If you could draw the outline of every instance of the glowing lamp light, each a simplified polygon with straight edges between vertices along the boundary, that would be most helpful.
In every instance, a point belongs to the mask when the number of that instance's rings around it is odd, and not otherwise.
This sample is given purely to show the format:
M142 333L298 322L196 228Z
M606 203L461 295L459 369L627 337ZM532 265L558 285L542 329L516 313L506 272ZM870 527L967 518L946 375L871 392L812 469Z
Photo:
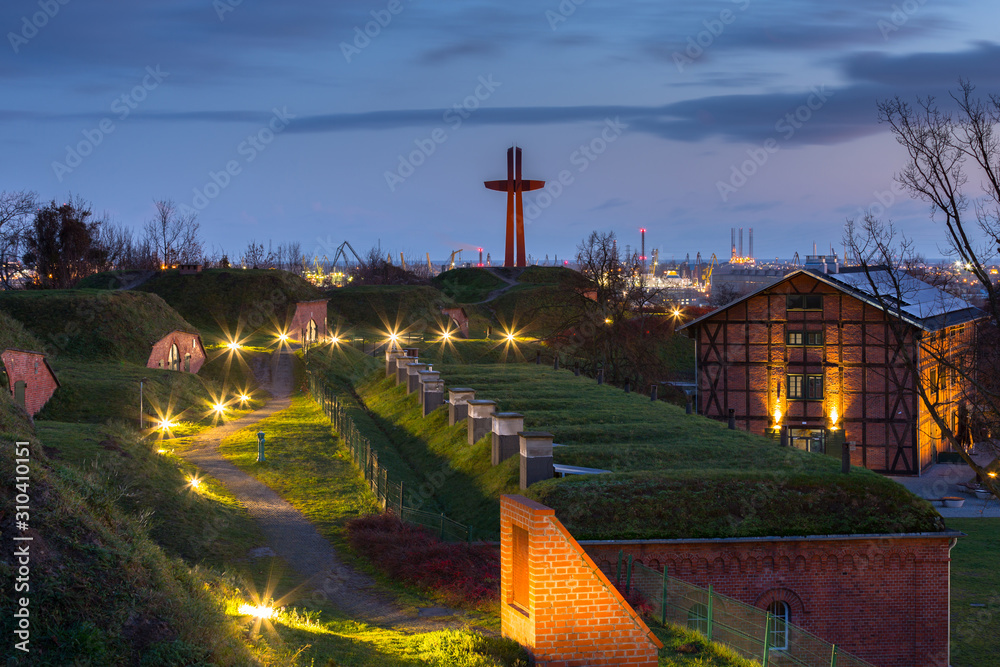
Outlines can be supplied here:
M608 325L612 324L612 319L610 318L606 318L605 320L605 324L609 324Z
M245 403L250 400L250 396L249 396L245 394L241 394L238 399L243 403Z
M780 408L776 407L774 413L774 420L776 425L780 424L782 415Z
M680 317L682 313L679 309L675 308L672 312L673 317L678 318Z
M336 345L340 343L340 339L338 336L334 335L335 336L331 336L330 341L332 344Z
M394 332L391 332L388 337L391 342L394 343L398 342L399 338L398 334Z
M271 619L277 611L272 607L261 605L242 604L239 608L239 614L251 616L260 619Z
M507 342L513 342L515 341L515 337L513 333L508 333L505 338Z
M445 331L441 333L442 340L446 340L444 341L450 340L452 335L450 331Z
M168 419L164 419L157 423L157 428L162 431L169 430L176 426L176 423Z
M278 334L278 340L281 342L286 342L289 340L289 336L287 335L288 334L283 332Z
M198 479L193 477L189 479L189 484L192 488L197 490L200 486L202 482Z
M997 477L997 473L995 472L989 472L987 473L989 477L994 479Z
M213 404L212 408L215 413L221 414L225 411L225 407L224 405L219 403L214 403L216 404Z
M834 430L837 428L837 422L839 418L838 412L835 407L831 409L830 417L831 423L831 429Z
M237 342L235 341L231 341L227 343L226 347L231 350L235 351L241 349L241 345Z
M163 449L157 449L157 453L160 454L165 454L167 450Z

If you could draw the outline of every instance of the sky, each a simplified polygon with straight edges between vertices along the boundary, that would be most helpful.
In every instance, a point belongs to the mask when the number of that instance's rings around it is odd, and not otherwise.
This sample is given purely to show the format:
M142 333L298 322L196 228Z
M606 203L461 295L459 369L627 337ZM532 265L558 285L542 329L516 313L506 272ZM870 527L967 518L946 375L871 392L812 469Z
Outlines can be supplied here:
M237 256L249 242L299 242L305 255L331 258L345 239L361 253L377 244L395 257L443 259L459 248L468 261L480 246L496 260L503 257L505 196L484 188L483 181L506 177L505 150L514 143L523 148L525 178L548 181L546 189L525 195L527 254L537 259L569 259L591 230L615 231L622 244L639 245L639 227L647 228L647 255L656 247L662 260L729 255L730 228L754 229L754 255L765 260L841 247L844 221L869 209L890 219L929 257L940 257L944 233L926 205L899 191L893 180L906 155L877 118L877 100L935 95L943 102L964 76L983 94L1000 91L1000 5L986 0L847 0L836 2L737 0L706 2L575 0L429 2L418 0L319 1L205 0L144 1L6 0L0 10L0 191L33 190L44 202L80 195L114 222L139 228L153 216L154 200L171 199L198 217L207 250Z

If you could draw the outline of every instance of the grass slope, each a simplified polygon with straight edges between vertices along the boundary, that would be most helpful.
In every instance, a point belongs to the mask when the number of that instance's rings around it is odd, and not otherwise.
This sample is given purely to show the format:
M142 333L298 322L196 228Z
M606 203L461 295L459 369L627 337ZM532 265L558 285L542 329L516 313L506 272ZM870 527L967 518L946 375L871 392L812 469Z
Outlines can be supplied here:
M73 468L51 464L25 417L4 392L0 395L0 440L30 442L30 533L33 537L30 562L31 662L40 665L65 665L83 657L95 664L194 664L209 661L219 665L243 665L255 662L232 620L222 614L203 577L164 553L146 535L147 516L127 513L116 504L125 491L110 482L106 472L82 473ZM0 509L5 536L14 533L14 458L9 447L0 460L3 490ZM12 550L5 548L0 563L1 580L12 583L16 569ZM0 599L0 609L9 643L14 597L5 593Z
M994 663L997 659L997 638L1000 634L1000 584L997 579L1000 568L1000 519L992 518L948 519L949 527L966 533L967 537L959 538L952 552L951 575L951 625L952 641L951 664L957 667L972 667Z
M384 332L405 330L409 332L440 331L447 319L441 312L442 307L455 304L446 295L433 287L421 285L401 285L397 286L353 286L336 289L329 293L328 320L332 328L339 325Z
M0 352L11 348L29 351L44 351L44 344L24 328L23 324L5 312L0 311Z
M300 277L286 271L237 269L210 269L197 274L182 276L175 270L161 272L136 289L159 295L183 316L200 328L220 337L227 332L234 334L239 330L248 333L263 327L272 329L284 325L290 305L297 301L317 300L324 298L320 291Z
M505 281L483 268L459 268L444 272L436 276L431 280L431 284L440 290L448 297L459 303L474 303L486 299L491 292L507 285Z
M136 292L113 292L97 290L0 291L0 309L23 324L25 329L44 344L46 352L52 357L65 356L76 359L121 361L145 365L152 345L170 331L178 329L192 331L197 330L156 295Z

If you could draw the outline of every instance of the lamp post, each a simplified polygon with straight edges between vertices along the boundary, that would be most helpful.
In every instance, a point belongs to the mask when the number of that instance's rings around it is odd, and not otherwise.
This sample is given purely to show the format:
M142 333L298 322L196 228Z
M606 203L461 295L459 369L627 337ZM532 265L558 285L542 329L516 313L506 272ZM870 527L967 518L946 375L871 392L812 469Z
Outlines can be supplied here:
M144 383L148 379L144 377L140 379L140 404L139 419L140 433L144 427L143 410L144 410L143 399L143 389Z

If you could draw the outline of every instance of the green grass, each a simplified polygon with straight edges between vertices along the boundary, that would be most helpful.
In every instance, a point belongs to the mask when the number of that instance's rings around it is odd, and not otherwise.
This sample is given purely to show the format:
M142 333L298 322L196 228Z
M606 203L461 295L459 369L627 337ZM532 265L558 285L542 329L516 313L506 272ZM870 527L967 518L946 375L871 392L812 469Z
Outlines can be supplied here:
M473 303L485 300L492 291L505 287L507 283L492 273L482 268L458 268L440 274L431 280L432 284L450 298L459 303Z
M726 427L713 420L684 413L683 409L553 369L528 363L437 365L448 385L479 388L479 397L497 400L497 410L524 413L526 429L550 431L561 446L555 450L555 462L610 470L614 474L551 480L534 486L528 494L553 507L576 537L589 539L715 537L934 531L942 524L931 506L885 478L859 467L842 476L839 462L831 457L781 447L769 439ZM433 496L447 516L480 530L497 524L499 494L516 490L517 469L514 458L495 468L489 465L489 438L471 447L465 444L465 424L448 428L444 409L423 419L414 399L376 370L357 390L381 435L380 451L390 452L406 465L399 473L426 477L436 471L451 470L454 477Z
M5 312L0 311L0 352L11 348L29 351L44 351L44 346L38 339L25 329L23 324Z
M1000 518L970 518L966 519L948 519L949 527L965 532L968 536L959 538L951 554L951 623L952 641L951 664L957 667L972 667L995 663L997 654L997 638L1000 634L1000 583L998 579L1000 568Z
M175 270L161 272L136 289L159 295L183 316L201 329L217 337L223 337L227 334L250 333L262 328L273 330L283 325L290 314L289 307L296 301L322 299L323 295L319 290L300 277L286 271L233 269L209 269L197 274L182 276Z
M393 330L400 331L404 330L416 332L439 331L448 319L441 312L441 308L453 304L452 300L433 287L417 285L401 285L397 286L353 286L336 289L329 293L328 321L332 329L340 323L348 323L353 327L384 332Z
M43 344L50 357L62 356L91 361L117 361L145 364L148 359L152 344L173 330L197 331L194 327L155 295L136 292L112 292L99 290L0 291L0 309L21 322L28 331Z
M658 623L646 620L649 627L665 646L659 652L659 667L759 667L759 663L745 658L726 646L707 641L705 637L698 632L673 624L662 626Z

